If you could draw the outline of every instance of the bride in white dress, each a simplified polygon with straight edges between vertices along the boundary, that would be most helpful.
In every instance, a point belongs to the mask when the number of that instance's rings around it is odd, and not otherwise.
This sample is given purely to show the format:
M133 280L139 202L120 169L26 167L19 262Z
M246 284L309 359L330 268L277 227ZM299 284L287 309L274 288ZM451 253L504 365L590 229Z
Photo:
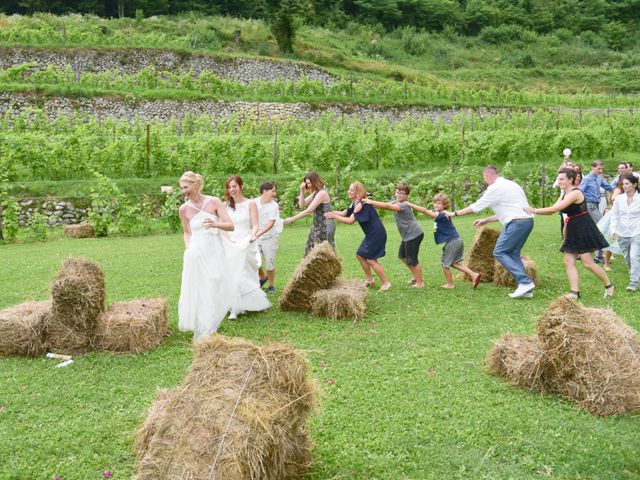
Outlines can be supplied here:
M179 211L183 226L185 247L181 290L179 302L179 330L184 331L193 331L195 339L214 333L231 307L231 301L237 290L240 277L238 266L243 260L245 249L231 243L226 237L226 231L232 231L234 226L220 198L202 195L203 181L201 176L192 172L187 172L180 178L180 188L186 199Z
M249 241L246 251L245 260L240 268L240 279L237 292L232 301L231 310L229 318L234 319L240 314L250 311L262 311L272 306L265 293L260 287L258 272L261 262L260 254L256 240L256 235L259 224L257 207L253 201L244 197L242 179L238 176L230 176L226 182L227 212L236 228L229 235L231 240L240 244Z

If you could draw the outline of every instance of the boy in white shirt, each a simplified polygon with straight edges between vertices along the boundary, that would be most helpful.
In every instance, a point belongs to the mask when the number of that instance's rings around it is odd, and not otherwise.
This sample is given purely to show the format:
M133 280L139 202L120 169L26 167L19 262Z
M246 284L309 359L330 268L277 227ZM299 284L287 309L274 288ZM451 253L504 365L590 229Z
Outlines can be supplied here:
M259 219L258 231L256 236L261 254L264 258L264 262L259 271L261 286L268 281L267 293L275 293L274 281L275 277L275 258L278 247L280 235L283 229L283 223L280 217L278 203L275 201L277 192L275 184L271 181L266 181L259 186L260 196L254 200L258 209Z

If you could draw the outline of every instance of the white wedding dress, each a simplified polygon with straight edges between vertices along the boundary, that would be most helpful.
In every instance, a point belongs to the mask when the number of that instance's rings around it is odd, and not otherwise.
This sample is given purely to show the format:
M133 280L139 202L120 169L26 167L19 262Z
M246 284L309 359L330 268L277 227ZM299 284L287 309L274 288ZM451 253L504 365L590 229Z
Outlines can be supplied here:
M197 212L189 221L191 232L191 239L184 253L182 280L178 311L179 315L179 330L184 331L193 331L196 339L216 332L223 319L231 307L231 303L237 292L240 273L238 266L244 261L247 244L243 246L232 242L226 237L226 233L216 228L206 229L201 224L206 219L218 220L217 216L203 210L206 204L211 200L207 197L200 210L190 202L186 203Z
M261 262L257 241L255 241L248 243L243 263L239 266L240 276L236 293L231 303L231 316L234 317L248 311L262 311L272 306L265 293L260 287L258 272ZM246 200L240 203L235 203L235 210L227 206L227 210L234 224L234 230L228 234L230 239L240 245L246 245L251 235L251 223L249 206L250 200Z

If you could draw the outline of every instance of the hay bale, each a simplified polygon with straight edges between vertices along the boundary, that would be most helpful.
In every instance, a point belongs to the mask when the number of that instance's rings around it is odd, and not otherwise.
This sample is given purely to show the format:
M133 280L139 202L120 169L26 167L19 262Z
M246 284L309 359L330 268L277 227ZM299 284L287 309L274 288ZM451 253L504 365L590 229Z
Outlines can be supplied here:
M361 280L351 280L337 279L329 288L316 291L311 298L311 310L314 315L327 317L333 319L346 319L359 320L363 319L366 311L366 303L367 289Z
M481 282L492 282L494 277L494 266L495 260L493 256L493 250L500 233L498 230L487 227L478 228L473 241L466 255L466 264L471 270L482 274ZM470 281L471 277L465 274L464 279Z
M195 358L181 386L170 395L155 425L155 429L134 479L139 480L163 479L167 480L190 479L289 479L305 474L310 463L310 446L306 431L307 417L314 407L318 387L309 378L307 361L301 353L288 346L275 344L260 346L243 339L213 335L195 342Z
M504 378L512 384L529 390L543 393L546 392L541 364L544 353L542 346L537 336L519 336L511 334L506 334L499 340L489 352L486 358L486 364L491 372Z
M311 297L317 291L328 287L336 280L341 271L341 262L335 251L328 242L322 242L314 247L307 256L302 259L295 271L289 279L280 297L279 304L281 310L296 311L307 311L311 309Z
M168 404L172 400L178 389L158 389L156 395L156 399L149 408L147 415L141 427L137 430L134 442L134 449L136 456L139 461L145 456L148 450L151 439L156 433L159 419L164 415Z
M90 238L95 237L95 231L93 226L89 223L79 223L81 224L65 225L64 228L64 235L67 236L78 239L79 238Z
M159 346L164 337L170 334L167 318L167 304L166 299L138 299L130 301L113 303L98 317L95 334L95 347L100 350L116 352L125 352L137 354Z
M14 355L19 356L36 356L45 353L46 349L44 343L44 331L51 312L51 301L29 301L0 311L0 356Z
M494 270L494 277L493 281L494 285L514 288L517 287L516 283L511 274L497 261L495 261ZM535 284L539 287L539 282L537 274L537 268L535 263L529 256L522 256L521 259L524 265L526 274L530 277Z
M103 272L97 264L82 258L71 258L65 260L51 289L52 297L52 314L46 328L47 348L58 353L84 353L91 349L98 316L104 309L105 287Z
M549 389L577 403L589 412L602 416L640 411L640 339L635 331L627 325L613 311L604 309L586 308L567 298L561 297L552 303L548 309L537 321L538 336L545 351L542 367L546 383Z

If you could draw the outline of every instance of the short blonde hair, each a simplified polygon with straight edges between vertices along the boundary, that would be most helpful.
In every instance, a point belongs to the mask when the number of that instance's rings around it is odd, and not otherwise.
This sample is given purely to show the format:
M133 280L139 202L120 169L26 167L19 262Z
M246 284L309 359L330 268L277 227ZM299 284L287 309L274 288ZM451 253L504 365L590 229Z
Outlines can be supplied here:
M442 203L443 207L446 209L450 208L450 200L448 196L444 193L439 193L434 196L433 201L434 203L438 201Z
M366 198L366 189L364 185L360 182L356 181L351 184L358 198L361 199Z
M179 181L180 183L184 182L196 185L198 192L202 192L204 185L204 181L203 177L199 174L195 173L191 171L187 171L181 176Z

